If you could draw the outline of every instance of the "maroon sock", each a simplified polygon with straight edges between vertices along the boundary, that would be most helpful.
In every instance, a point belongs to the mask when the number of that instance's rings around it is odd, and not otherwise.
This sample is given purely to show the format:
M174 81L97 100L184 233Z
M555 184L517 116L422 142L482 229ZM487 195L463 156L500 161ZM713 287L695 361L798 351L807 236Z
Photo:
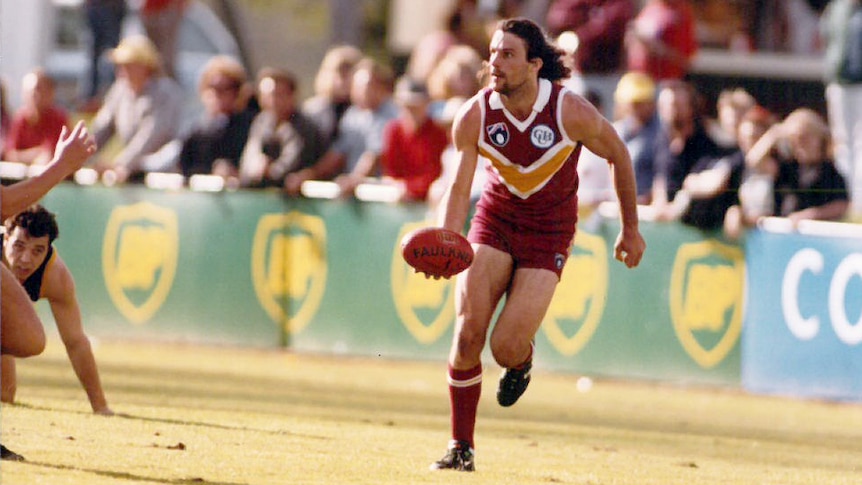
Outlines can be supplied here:
M467 441L473 447L474 430L476 419L476 413L481 393L482 377L482 363L468 370L460 370L454 369L450 366L448 372L448 379L450 396L452 439L459 441Z

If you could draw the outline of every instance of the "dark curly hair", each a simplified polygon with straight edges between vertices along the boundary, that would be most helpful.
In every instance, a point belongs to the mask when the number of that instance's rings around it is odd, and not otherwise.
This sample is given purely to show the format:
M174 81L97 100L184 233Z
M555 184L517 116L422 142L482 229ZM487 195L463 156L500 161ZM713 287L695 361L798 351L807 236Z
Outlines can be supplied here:
M58 238L59 234L59 229L54 215L38 203L31 206L19 213L7 219L4 223L6 234L10 234L17 226L27 231L30 236L36 238L42 237L47 235L49 239L49 244Z
M500 21L497 26L497 30L515 35L524 40L527 47L527 59L541 58L543 64L538 74L539 78L544 78L553 82L570 76L570 69L564 65L562 58L564 52L549 41L543 30L534 22L525 18L514 18Z

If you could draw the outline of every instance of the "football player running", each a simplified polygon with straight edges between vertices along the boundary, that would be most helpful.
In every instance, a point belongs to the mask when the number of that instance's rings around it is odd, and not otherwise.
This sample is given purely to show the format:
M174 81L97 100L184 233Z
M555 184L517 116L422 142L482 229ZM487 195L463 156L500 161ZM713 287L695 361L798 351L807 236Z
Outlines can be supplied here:
M527 19L506 19L499 23L490 43L489 84L462 107L453 124L453 137L458 159L457 174L442 202L442 227L461 232L470 211L470 188L479 155L490 160L489 180L476 207L468 235L476 253L472 265L458 277L456 305L457 320L448 365L452 435L447 454L430 468L474 471L474 431L482 377L481 355L495 310L503 295L507 296L490 335L490 350L496 362L505 368L496 396L501 406L512 406L529 385L533 354L533 341L550 303L573 241L577 219L577 161L582 145L609 162L620 207L621 231L615 243L615 258L632 268L640 263L646 245L638 229L635 178L629 153L611 125L588 101L562 87L559 82L570 74L561 59L562 52L549 43L542 29Z

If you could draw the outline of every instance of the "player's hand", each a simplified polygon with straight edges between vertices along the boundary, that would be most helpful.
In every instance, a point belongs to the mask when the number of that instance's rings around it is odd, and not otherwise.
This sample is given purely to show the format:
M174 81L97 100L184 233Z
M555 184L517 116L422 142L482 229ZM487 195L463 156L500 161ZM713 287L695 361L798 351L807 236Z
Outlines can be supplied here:
M61 166L66 175L70 175L83 166L86 161L96 152L97 146L95 140L88 131L84 122L80 120L70 132L68 128L64 126L62 130L54 152L54 163Z
M638 230L632 231L621 231L617 238L615 245L615 259L624 263L629 268L637 267L642 258L644 252L646 248L646 244L642 236Z
M442 278L447 280L451 277L450 276L442 275L438 275L425 272L420 272L419 270L415 270L416 273L422 273L426 279L431 279L438 280Z

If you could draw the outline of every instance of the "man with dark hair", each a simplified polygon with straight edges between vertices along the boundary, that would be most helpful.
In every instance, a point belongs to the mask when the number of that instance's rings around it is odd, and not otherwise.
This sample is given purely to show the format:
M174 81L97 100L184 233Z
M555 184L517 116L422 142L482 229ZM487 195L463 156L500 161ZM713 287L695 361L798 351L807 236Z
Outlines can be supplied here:
M80 168L96 150L97 146L82 120L71 130L63 128L52 159L38 175L13 184L0 186L0 218L5 219L19 212L43 197L50 189ZM0 265L2 297L0 299L0 354L21 357L28 357L40 354L45 346L45 336L42 324L25 291L11 271L5 265ZM24 460L22 456L0 445L0 459L17 461Z
M582 145L610 163L620 207L621 231L615 245L615 257L630 267L638 266L646 246L638 228L635 179L629 154L613 127L587 100L568 91L558 83L570 74L561 59L562 52L548 42L544 33L535 23L524 19L501 20L490 42L489 85L463 105L454 122L453 139L460 165L442 204L442 227L460 232L464 227L470 208L470 189L479 154L488 159L492 168L467 234L476 254L472 266L458 277L456 305L457 320L449 360L448 374L451 408L452 439L447 454L430 468L474 471L473 435L482 381L481 355L497 304L506 296L490 337L491 354L505 370L496 396L500 406L512 406L523 393L530 381L533 353L533 339L541 324L571 249L577 221L577 161Z
M239 170L240 184L245 187L266 187L270 186L283 187L287 174L296 172L313 164L325 153L327 146L324 137L315 123L298 109L299 89L294 74L286 70L267 67L258 72L257 89L258 98L262 111L255 116L250 127L248 138L240 160Z
M113 414L106 401L101 385L97 368L89 340L83 330L80 310L76 295L73 277L62 259L52 245L59 233L54 215L39 205L34 205L4 221L5 231L3 238L3 264L12 271L15 277L22 285L33 302L43 298L49 302L59 333L76 374L87 393L92 408L95 413L105 415ZM5 403L14 403L16 388L15 360L13 355L3 355L0 361L2 369L0 400Z

